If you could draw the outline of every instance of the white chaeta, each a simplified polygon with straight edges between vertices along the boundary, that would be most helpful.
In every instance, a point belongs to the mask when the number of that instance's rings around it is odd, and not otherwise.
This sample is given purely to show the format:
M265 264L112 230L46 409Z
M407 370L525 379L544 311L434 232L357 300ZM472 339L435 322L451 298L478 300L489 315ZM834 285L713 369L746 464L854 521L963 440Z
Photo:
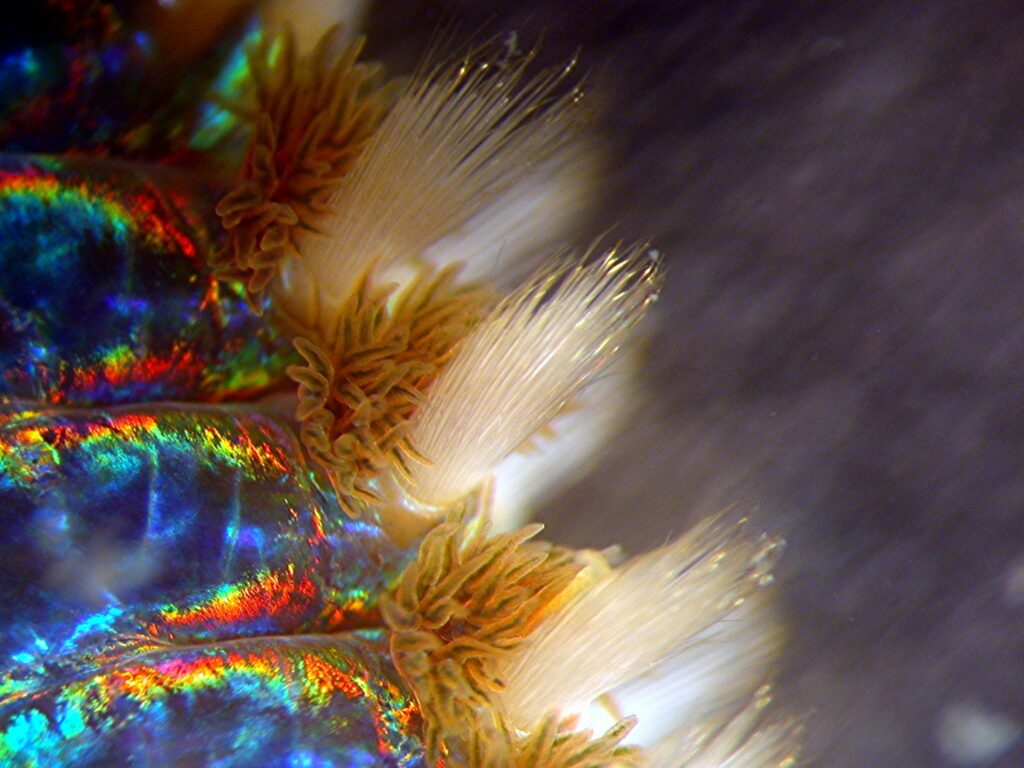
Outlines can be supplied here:
M442 508L478 487L496 465L552 420L564 406L604 365L656 297L660 279L657 256L640 245L625 249L613 248L596 261L545 269L505 300L467 336L429 392L410 429L409 442L419 458L407 461L406 491L420 504Z
M392 662L418 702L426 761L462 768L784 768L796 765L799 724L770 715L772 669L783 642L766 587L778 545L716 520L705 521L675 542L614 567L599 553L573 550L538 540L539 525L491 534L491 478L517 485L496 498L514 516L562 472L579 465L616 423L605 411L626 408L634 398L627 378L603 392L602 419L581 418L540 463L505 464L572 405L601 403L602 387L581 390L609 370L606 364L656 298L660 280L659 258L643 244L557 260L499 302L497 295L537 255L562 238L593 190L598 150L581 135L588 113L567 77L574 65L529 76L533 55L491 44L468 54L456 65L429 66L409 80L384 80L380 66L359 62L362 43L335 29L311 45L321 20L344 5L353 20L363 12L362 2L275 0L267 8L284 18L302 10L310 24L268 39L249 52L258 105L251 148L236 185L216 207L227 235L210 264L223 280L244 280L254 310L269 304L306 362L287 371L299 386L297 418L306 452L330 481L346 513L375 515L390 534L418 551L396 585L379 599ZM490 286L456 280L459 261L473 277L483 276Z
M724 755L769 751L765 728L748 747L742 737L753 727L752 715L744 713L752 694L764 685L781 646L781 635L763 594L780 547L772 538L753 539L740 532L742 525L723 525L714 519L705 521L677 541L607 572L539 626L512 654L503 671L506 685L501 698L513 722L523 730L553 711L560 717L579 715L579 726L601 732L628 714L639 718L627 741L647 748L654 766L719 766L708 760L730 745ZM757 759L737 762L736 767L777 765ZM768 700L766 687L759 692L755 709L761 711ZM782 750L793 748L782 728L777 741Z
M327 308L346 300L359 277L371 266L380 270L397 263L423 259L431 245L454 234L533 177L552 168L553 158L578 138L585 117L578 87L565 89L564 82L573 65L527 78L526 71L534 56L505 52L500 57L474 52L466 55L454 72L449 64L416 77L400 96L327 203L329 210L316 231L301 234L302 268L308 270L319 290L319 301Z

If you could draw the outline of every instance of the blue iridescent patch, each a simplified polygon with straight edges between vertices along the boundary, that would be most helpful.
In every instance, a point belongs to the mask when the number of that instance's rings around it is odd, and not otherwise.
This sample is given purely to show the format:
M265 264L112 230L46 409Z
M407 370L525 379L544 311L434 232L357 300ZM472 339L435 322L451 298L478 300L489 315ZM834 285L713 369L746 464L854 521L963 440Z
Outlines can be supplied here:
M391 662L377 599L395 583L413 553L394 544L375 523L348 519L305 460L290 420L266 402L284 384L284 369L294 359L288 336L249 313L241 287L214 281L205 263L222 238L212 208L225 187L225 170L240 163L241 112L248 71L243 46L263 34L241 1L207 48L178 58L163 30L177 22L175 4L40 0L21 3L0 35L0 601L0 764L11 765L422 766L419 715L414 699Z

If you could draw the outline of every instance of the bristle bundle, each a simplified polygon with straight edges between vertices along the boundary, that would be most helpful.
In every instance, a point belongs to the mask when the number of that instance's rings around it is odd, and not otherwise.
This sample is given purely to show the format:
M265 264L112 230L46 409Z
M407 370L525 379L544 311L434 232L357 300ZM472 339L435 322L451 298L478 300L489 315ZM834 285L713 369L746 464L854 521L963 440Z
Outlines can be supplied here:
M562 700L584 709L592 702L702 642L715 642L705 635L760 589L762 543L739 534L739 527L722 527L709 520L678 541L630 562L581 595L556 617L543 623L527 644L519 649L504 672L510 683L504 698L515 723L531 723L544 714L551 700ZM743 678L759 681L766 671L755 663L753 672L739 664Z
M308 337L298 337L294 345L306 364L289 368L287 373L298 385L297 418L302 422L301 437L312 459L326 470L345 510L357 515L363 503L376 504L381 498L370 482L389 467L402 474L408 420L424 401L424 393L453 349L478 321L491 301L490 292L471 286L456 286L454 267L435 273L425 269L394 299L395 286L373 287L365 276L332 329L307 329Z
M532 58L494 61L480 54L472 54L454 71L444 65L416 79L395 104L330 200L334 215L320 223L318 235L304 238L302 253L329 303L342 301L350 293L353 279L371 264L383 267L400 260L421 258L430 245L455 232L577 137L581 115L572 92L558 96L565 72L545 72L527 81L525 72Z
M423 503L442 506L471 491L496 464L542 429L578 390L594 376L654 299L659 280L657 264L638 246L621 254L614 249L597 262L540 271L527 285L504 301L470 334L429 392L428 402L417 415L408 443L431 463L411 466L410 494Z

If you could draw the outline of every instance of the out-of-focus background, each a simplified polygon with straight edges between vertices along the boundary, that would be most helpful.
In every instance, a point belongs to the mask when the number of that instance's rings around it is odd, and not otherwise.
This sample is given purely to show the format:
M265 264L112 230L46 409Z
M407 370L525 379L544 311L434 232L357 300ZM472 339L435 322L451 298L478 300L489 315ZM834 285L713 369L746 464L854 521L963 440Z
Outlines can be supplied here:
M667 257L668 277L645 354L646 403L592 473L561 494L542 514L555 541L601 547L617 542L634 552L659 544L700 517L732 505L790 542L779 570L782 608L791 631L777 698L789 711L807 714L807 750L813 764L835 768L873 767L1024 766L1024 279L1024 5L1016 0L746 1L422 1L376 4L368 18L371 51L402 72L412 68L439 29L483 37L516 29L524 42L543 36L542 60L562 61L578 49L605 112L598 121L612 154L601 198L583 242L612 224L626 240L650 236Z

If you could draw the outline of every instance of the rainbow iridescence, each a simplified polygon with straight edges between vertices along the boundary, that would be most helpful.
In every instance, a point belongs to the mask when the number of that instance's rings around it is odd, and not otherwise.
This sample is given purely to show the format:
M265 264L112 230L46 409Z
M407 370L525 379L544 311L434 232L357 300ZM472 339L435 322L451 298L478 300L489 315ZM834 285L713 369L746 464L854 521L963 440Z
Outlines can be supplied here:
M394 546L376 525L348 518L314 480L292 431L270 415L224 407L186 408L166 405L98 411L17 412L0 419L0 527L5 555L0 561L4 613L0 621L0 650L29 659L33 648L60 649L61 654L104 654L109 636L131 637L140 642L191 642L260 635L336 631L379 624L375 597L393 584L410 554ZM47 659L34 657L26 670Z
M241 286L215 281L205 264L223 236L213 208L236 173L245 147L245 105L252 96L247 46L264 34L248 0L223 5L145 0L20 0L0 27L0 764L15 766L424 766L418 709L389 656L377 598L398 580L414 552L397 547L375 523L349 519L307 464L289 418L254 400L276 401L294 354L288 337L249 311ZM189 18L200 10L213 20L206 36Z
M386 650L373 633L244 640L208 647L160 648L99 669L85 668L80 674L30 697L0 708L0 763L19 765L51 765L58 762L77 765L200 766L423 766L422 748L414 734L418 711L386 657Z
M305 462L293 432L275 416L237 407L152 405L99 410L12 411L0 417L0 597L5 610L0 619L0 653L9 660L0 679L0 717L13 716L8 748L38 715L25 714L26 701L58 708L71 691L107 691L114 684L118 696L134 696L142 689L117 689L126 669L160 658L160 670L184 674L184 655L206 670L215 661L225 681L244 674L248 658L227 653L240 639L279 638L259 653L290 658L297 643L328 634L344 646L352 632L381 625L376 596L393 585L412 554L396 547L376 525L346 518L332 495L323 491ZM303 667L274 668L270 692L245 693L262 699L299 685L288 676L332 669L315 660ZM87 670L116 670L112 682L96 688L80 683ZM171 683L151 670L143 678L166 693ZM288 711L298 718L305 699L287 700ZM389 682L388 695L397 700L405 696ZM378 669L391 670L386 654L376 661ZM213 688L203 698L212 707ZM179 681L182 696L190 686ZM286 704L263 702L272 709Z
M57 403L102 404L168 399L187 400L237 399L282 385L284 369L294 356L286 340L248 310L241 288L215 281L204 263L214 244L209 222L215 199L208 190L167 169L84 158L69 159L0 155L0 396Z

